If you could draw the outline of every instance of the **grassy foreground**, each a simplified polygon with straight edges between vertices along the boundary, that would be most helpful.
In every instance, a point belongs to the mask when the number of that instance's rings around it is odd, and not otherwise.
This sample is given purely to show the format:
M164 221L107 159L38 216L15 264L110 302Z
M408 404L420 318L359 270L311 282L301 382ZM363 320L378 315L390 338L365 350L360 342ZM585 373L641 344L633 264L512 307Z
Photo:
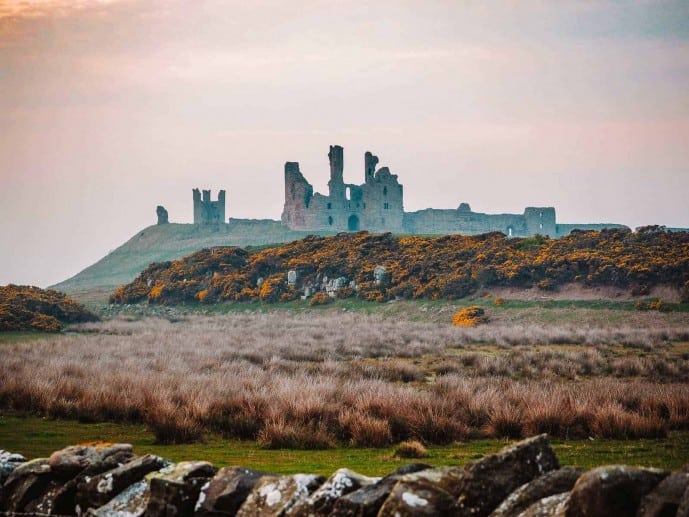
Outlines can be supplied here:
M382 475L405 463L421 461L434 465L460 465L501 449L510 442L505 440L488 439L450 445L429 447L429 457L419 460L393 458L394 448L344 448L316 451L284 450L267 450L251 441L226 440L211 436L205 443L184 445L155 445L153 435L144 426L107 423L85 424L73 421L51 420L40 418L0 417L0 449L21 453L28 458L44 457L65 446L96 441L132 443L138 454L152 453L175 461L194 460L207 460L218 466L239 465L255 469L285 474L303 472L328 475L338 468L346 467L366 475ZM588 468L605 464L624 464L663 468L676 470L689 461L689 432L671 432L668 438L648 440L553 440L553 447L562 465L574 465Z

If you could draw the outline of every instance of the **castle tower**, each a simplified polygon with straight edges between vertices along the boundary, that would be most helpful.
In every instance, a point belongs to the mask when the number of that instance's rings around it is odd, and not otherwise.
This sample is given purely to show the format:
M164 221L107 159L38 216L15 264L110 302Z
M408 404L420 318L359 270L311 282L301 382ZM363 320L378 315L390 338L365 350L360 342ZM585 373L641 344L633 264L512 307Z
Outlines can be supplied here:
M365 183L370 184L374 181L375 169L379 161L378 157L367 151L365 154Z
M343 179L343 148L338 145L331 146L328 155L330 166L330 181L328 182L330 198L335 202L344 202L345 196L345 187Z
M225 191L220 189L217 201L211 201L211 190L205 190L201 193L197 187L193 191L194 215L194 224L224 223L225 219Z

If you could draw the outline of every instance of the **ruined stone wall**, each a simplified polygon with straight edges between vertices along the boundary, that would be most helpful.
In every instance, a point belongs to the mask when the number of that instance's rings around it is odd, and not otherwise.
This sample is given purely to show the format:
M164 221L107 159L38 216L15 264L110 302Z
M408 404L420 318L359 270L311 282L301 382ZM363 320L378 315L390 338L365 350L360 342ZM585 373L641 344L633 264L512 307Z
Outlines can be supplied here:
M468 204L462 203L457 210L428 209L405 214L403 207L403 187L386 166L376 169L379 158L367 151L364 158L364 183L360 185L344 183L343 175L344 163L343 147L331 145L328 155L330 166L329 195L313 193L313 188L301 173L297 162L286 162L285 167L285 204L281 221L293 230L321 232L336 232L365 230L378 233L387 232L422 234L476 234L499 231L509 236L528 236L538 234L556 237L555 209L551 207L530 207L522 214L505 214L491 215L472 212Z
M333 232L366 230L374 232L394 231L401 232L403 228L403 187L386 166L375 171L378 158L367 152L365 158L365 183L360 185L343 183L343 149L339 146L331 146L329 154L330 168L329 195L314 193L313 188L301 173L297 162L286 162L285 167L285 203L282 216L282 222L294 230Z
M592 231L601 231L607 229L628 229L628 227L624 225L606 223L608 224L557 224L555 237L561 237L569 235L573 230Z
M194 224L200 224L221 223L225 222L225 190L220 190L218 194L218 201L211 201L211 190L203 190L202 195L199 189L193 189L194 219Z
M415 234L454 234L458 233L472 235L496 231L504 233L509 236L525 236L529 235L524 215L506 214L491 215L459 210L426 209L420 211L404 213L404 232Z
M312 474L277 475L236 466L219 469L206 461L184 461L176 463L151 454L136 456L130 444L103 444L72 446L55 452L48 457L28 461L23 456L0 450L0 515L9 515L180 516L286 516L301 517L369 515L383 517L394 516L460 515L505 517L516 516L685 516L689 514L689 463L673 473L666 470L618 465L601 466L587 471L581 468L562 466L546 435L540 435L516 443L462 466L436 467L422 463L403 465L383 477L368 477L342 467L328 477Z

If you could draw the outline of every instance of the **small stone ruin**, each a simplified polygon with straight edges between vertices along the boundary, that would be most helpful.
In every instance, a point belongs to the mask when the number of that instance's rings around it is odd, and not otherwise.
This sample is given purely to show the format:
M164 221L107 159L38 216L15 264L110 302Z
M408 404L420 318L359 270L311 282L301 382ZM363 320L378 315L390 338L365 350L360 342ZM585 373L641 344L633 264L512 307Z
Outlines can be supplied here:
M167 210L162 206L158 205L156 209L157 219L157 225L161 225L169 223Z
M435 467L424 464L405 465L383 477L367 477L343 468L327 477L309 474L277 475L237 466L217 468L205 461L185 461L176 464L154 455L136 456L129 444L113 444L74 446L54 452L50 457L27 461L21 455L0 451L0 515L15 516L33 515L140 516L338 516L379 516L383 517L427 515L494 517L579 517L637 516L642 517L689 516L689 464L674 474L664 470L617 465L604 466L588 470L561 466L545 434L519 442L462 467Z

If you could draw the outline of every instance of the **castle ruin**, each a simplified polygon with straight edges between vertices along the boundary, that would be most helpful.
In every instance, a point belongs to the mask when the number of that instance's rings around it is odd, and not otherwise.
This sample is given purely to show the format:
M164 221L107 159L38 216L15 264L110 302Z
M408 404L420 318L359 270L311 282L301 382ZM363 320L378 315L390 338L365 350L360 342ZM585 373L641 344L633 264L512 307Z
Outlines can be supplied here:
M403 203L403 186L399 183L397 175L391 173L388 167L377 167L380 159L369 151L364 154L363 184L352 184L344 182L344 152L340 145L332 145L328 154L330 173L327 195L316 192L300 170L298 162L286 162L284 167L285 201L281 219L282 227L293 231L326 234L364 230L375 233L391 232L395 233L432 235L455 234L472 235L499 231L510 237L526 237L538 234L551 237L562 237L574 230L602 230L608 228L628 228L618 224L557 224L555 207L527 207L522 214L487 214L472 211L468 203L460 203L457 209L427 209L405 213ZM194 224L201 225L225 223L225 190L219 191L217 201L211 201L211 191L194 188L193 192ZM258 224L262 223L279 225L278 221L230 219L230 224L244 221ZM167 224L167 210L158 206L158 224Z
M218 201L211 201L211 190L203 190L202 195L198 188L194 188L193 193L194 224L225 223L225 190L220 190L218 194Z
M313 188L300 171L298 162L286 162L285 167L285 203L281 221L292 230L324 232L357 231L408 233L413 234L476 234L499 231L509 236L527 236L539 234L554 237L558 234L554 207L527 207L523 214L506 214L492 215L473 212L468 204L462 202L457 209L427 209L414 212L405 212L403 206L403 187L387 167L376 168L379 158L368 151L364 157L364 184L358 185L345 183L343 177L344 162L342 146L331 146L328 155L330 166L329 195L314 193Z
M344 158L342 146L331 146L328 154L330 165L329 195L314 193L313 188L300 172L298 162L286 162L285 167L285 204L281 221L292 230L320 231L333 232L367 230L373 232L402 232L404 215L403 208L403 189L396 176L390 173L387 167L376 168L379 159L368 151L365 155L364 183L360 185L346 184L343 179Z

